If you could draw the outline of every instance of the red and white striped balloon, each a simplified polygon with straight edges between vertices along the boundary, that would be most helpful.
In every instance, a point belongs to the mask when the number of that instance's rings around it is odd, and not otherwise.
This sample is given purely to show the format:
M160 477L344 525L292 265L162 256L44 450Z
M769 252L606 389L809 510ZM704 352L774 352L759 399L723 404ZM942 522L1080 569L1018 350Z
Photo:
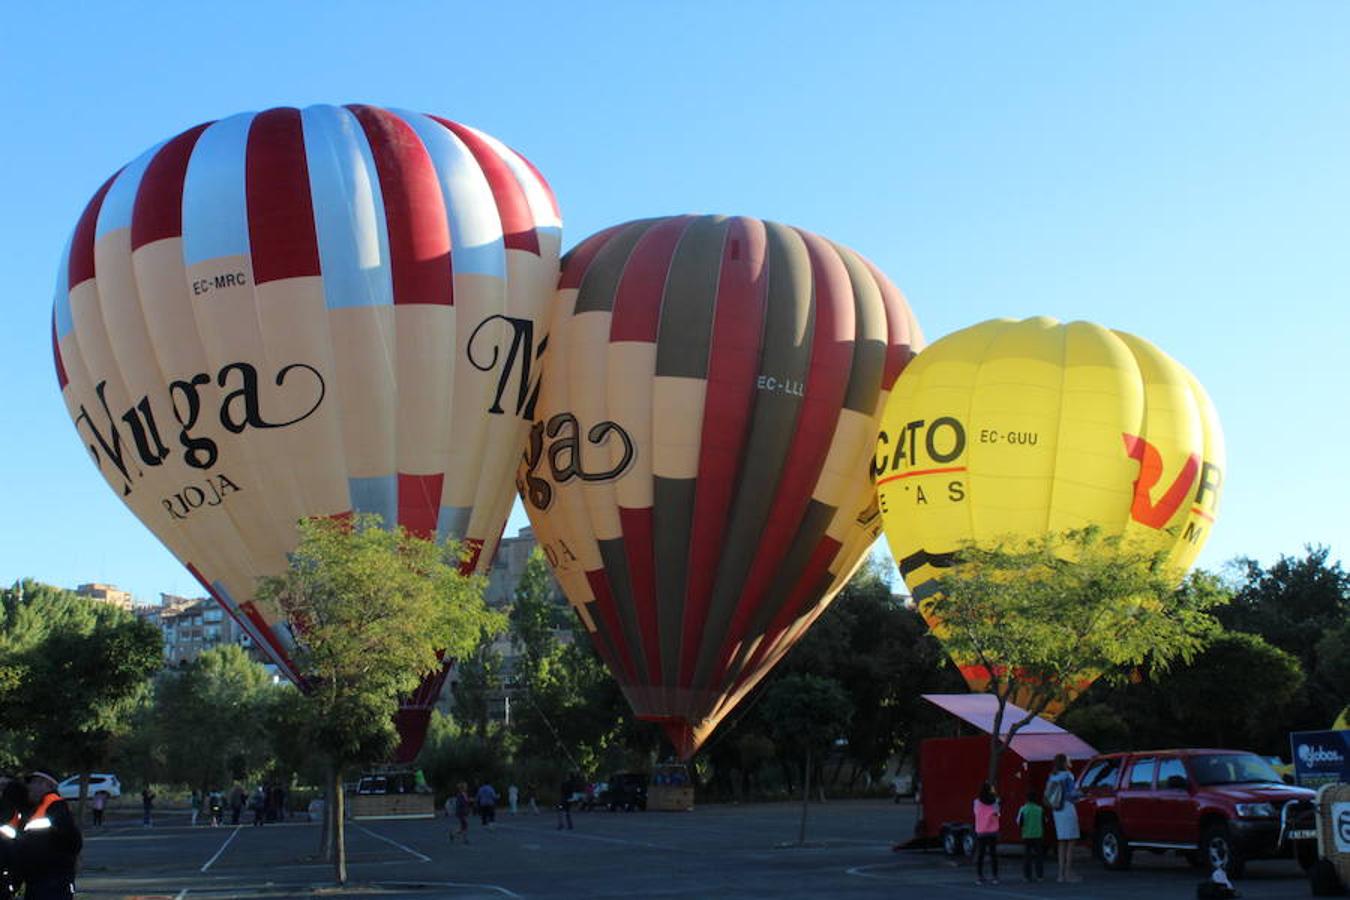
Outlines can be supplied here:
M51 331L61 392L78 433L110 486L289 676L297 676L290 658L294 637L279 611L256 602L256 579L285 570L299 518L373 511L420 534L457 538L473 549L470 567L490 561L513 501L512 470L526 426L523 415L559 267L561 217L547 183L528 161L489 135L438 117L357 105L270 109L196 126L146 152L104 183L80 217L60 269ZM424 707L440 686L432 682L417 703Z

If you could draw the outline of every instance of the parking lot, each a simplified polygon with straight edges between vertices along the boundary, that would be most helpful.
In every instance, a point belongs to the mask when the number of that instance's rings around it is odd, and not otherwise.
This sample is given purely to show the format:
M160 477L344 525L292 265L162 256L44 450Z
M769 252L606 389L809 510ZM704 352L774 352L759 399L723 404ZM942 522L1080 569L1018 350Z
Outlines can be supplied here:
M1024 884L1020 876L1020 848L1004 848L1000 886L977 886L969 863L953 864L936 852L892 851L893 842L913 832L914 807L881 801L838 801L811 806L806 847L789 846L796 840L800 807L792 804L706 806L691 813L586 813L574 815L575 830L558 831L554 814L501 816L491 833L472 821L469 845L449 844L446 820L396 820L349 824L350 887L339 893L331 888L331 867L316 857L319 828L307 823L272 824L261 827L188 827L185 814L163 816L154 828L144 829L132 818L116 820L100 833L89 833L78 886L82 897L297 897L325 894L395 897L773 897L1028 898L1191 898L1201 875L1172 856L1139 855L1131 872L1106 873L1080 850L1081 884L1055 884L1051 866L1046 883ZM1250 898L1308 897L1307 883L1291 861L1253 862L1239 887Z

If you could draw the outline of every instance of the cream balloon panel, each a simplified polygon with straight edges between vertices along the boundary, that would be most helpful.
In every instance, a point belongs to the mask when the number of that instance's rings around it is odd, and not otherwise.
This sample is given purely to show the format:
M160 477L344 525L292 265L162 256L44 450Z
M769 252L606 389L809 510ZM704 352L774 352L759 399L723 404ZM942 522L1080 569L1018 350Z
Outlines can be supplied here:
M423 117L413 124L373 107L315 107L239 116L188 131L124 168L89 204L62 265L53 315L53 346L67 408L106 481L283 667L293 638L277 609L257 609L253 597L257 576L284 571L298 518L372 511L419 531L463 538L490 560L510 506L512 451L524 433L524 400L537 379L537 360L557 271L560 223L546 185L517 155L472 129ZM458 191L442 190L452 168ZM467 238L452 249L451 233Z

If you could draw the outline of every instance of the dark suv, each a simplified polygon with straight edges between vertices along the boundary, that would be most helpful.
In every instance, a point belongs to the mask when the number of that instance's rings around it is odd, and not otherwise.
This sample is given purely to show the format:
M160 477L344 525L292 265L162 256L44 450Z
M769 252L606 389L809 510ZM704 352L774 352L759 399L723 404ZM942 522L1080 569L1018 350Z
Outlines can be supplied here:
M647 775L639 773L620 773L612 776L603 792L596 799L598 805L613 811L646 811Z
M1082 830L1092 838L1094 851L1108 869L1127 868L1134 850L1181 851L1197 865L1225 868L1232 876L1240 874L1246 859L1295 855L1306 865L1316 858L1314 791L1287 785L1263 758L1249 752L1214 749L1176 749L1097 756L1088 762L1078 781L1083 797L1076 805Z

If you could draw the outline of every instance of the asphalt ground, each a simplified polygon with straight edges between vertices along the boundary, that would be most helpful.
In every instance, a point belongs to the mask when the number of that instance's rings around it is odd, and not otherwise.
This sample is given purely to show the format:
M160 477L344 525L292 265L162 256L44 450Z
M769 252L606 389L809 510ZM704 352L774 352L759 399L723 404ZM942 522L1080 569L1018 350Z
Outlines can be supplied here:
M1136 854L1134 868L1124 873L1107 873L1080 848L1075 867L1085 879L1077 884L1055 884L1052 862L1047 868L1048 881L1028 885L1021 880L1019 847L1001 847L1001 885L976 886L970 862L954 863L935 851L892 851L893 842L913 832L914 807L885 801L834 801L810 806L806 846L795 846L801 807L793 804L709 805L690 813L574 813L575 830L557 830L556 813L500 815L491 832L472 819L469 844L450 844L448 820L395 820L348 823L349 887L332 889L331 866L316 857L319 827L308 823L284 823L253 827L188 827L185 814L160 817L153 829L125 819L88 834L78 889L81 897L214 898L341 896L488 898L516 897L847 898L1008 898L1068 900L1192 898L1202 875L1172 855ZM1308 884L1292 860L1254 861L1238 886L1247 898L1309 897Z

